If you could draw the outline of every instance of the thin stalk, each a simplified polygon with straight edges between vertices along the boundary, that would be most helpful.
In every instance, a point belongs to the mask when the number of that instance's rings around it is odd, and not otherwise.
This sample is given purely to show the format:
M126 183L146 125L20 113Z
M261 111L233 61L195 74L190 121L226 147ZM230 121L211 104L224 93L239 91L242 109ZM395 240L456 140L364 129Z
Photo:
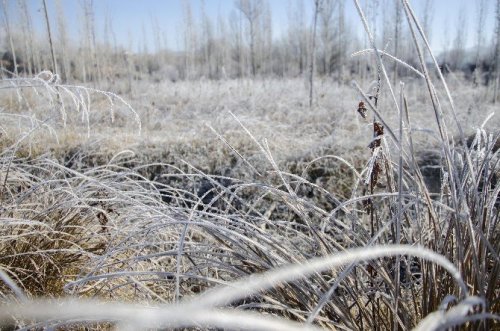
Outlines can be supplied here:
M312 38L311 57L310 65L309 80L309 107L312 108L313 98L313 91L314 75L315 53L315 49L316 45L315 44L317 24L317 20L322 0L315 0L315 6L314 21Z
M43 0L43 4L45 17L47 27L49 42L50 47L51 51L51 55L53 64L53 69L55 74L58 75L58 72L56 59L54 47L52 40L50 24L49 20L47 7L46 2L46 0Z
M398 211L396 219L396 225L395 244L399 245L401 241L401 221L403 205L402 199L403 181L403 158L402 147L399 152L398 169ZM394 331L396 331L399 329L398 322L398 309L399 303L400 281L400 263L401 261L400 256L396 256L395 279L394 307L393 323L393 327ZM402 145L403 137L403 114L402 114L404 95L404 83L400 82L400 102L399 125L399 140Z
M416 44L417 51L420 49L417 42L413 27L410 23L410 17L411 17L419 33L422 38L429 53L432 59L440 80L445 88L446 94L451 106L451 112L458 129L463 146L467 146L465 135L456 114L455 105L447 84L443 76L436 59L433 53L421 26L420 25L412 9L406 0L402 0L404 5L405 13L407 17L410 29L412 32L413 37ZM465 151L466 160L471 176L470 176L474 186L477 186L476 177L469 152L466 148ZM434 88L427 73L423 72L426 77L426 82L433 88L430 88L431 97L435 95L437 102L438 109L434 110L442 117L442 111ZM445 142L445 151L448 157L450 156L449 145L449 141L448 138ZM427 69L424 61L423 56L420 60L423 68ZM460 186L457 186L461 197L463 193ZM452 186L452 193L454 194L454 185L449 185ZM456 176L456 172L449 172L455 176ZM449 177L453 180L458 180L453 177ZM454 195L454 199L456 199L456 195ZM457 209L458 212L461 209ZM452 180L452 184L454 184Z
M410 19L411 15L408 3L406 0L402 0L403 2L406 16L422 68L434 111L443 147L445 153L446 167L450 176L450 187L452 202L457 215L462 209L459 202L459 196L463 196L463 194L458 195L457 190L461 191L460 185L457 185L458 178L453 178L459 174L454 168L452 162L451 149L447 131L443 118L442 110L440 106L436 92L433 87L427 67L423 57L423 53L417 41L415 30ZM457 257L458 261L464 261L464 250L463 243L459 242L462 236L458 219L459 215L453 218L454 224L454 228L456 233L457 243ZM463 269L463 264L458 265ZM450 103L452 100L450 95Z
M361 19L365 30L369 38L371 46L375 53L375 58L380 68L388 88L397 111L399 112L399 102L398 102L389 78L382 61L380 53L377 47L376 48L375 40L368 25L368 23L359 3L359 0L353 0L356 8ZM400 148L400 142L397 140L395 135L391 132L389 127L383 123L386 129L388 129L394 141L398 148Z

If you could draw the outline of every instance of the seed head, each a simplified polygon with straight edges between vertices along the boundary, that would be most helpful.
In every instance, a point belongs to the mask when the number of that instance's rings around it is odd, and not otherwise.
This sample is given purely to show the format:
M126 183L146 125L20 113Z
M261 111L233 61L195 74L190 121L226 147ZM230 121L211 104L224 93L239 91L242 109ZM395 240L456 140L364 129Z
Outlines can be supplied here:
M365 120L367 116L366 114L367 110L363 101L361 101L358 106L358 110L357 110L360 115L361 115Z
M374 135L378 137L384 134L384 128L382 124L378 122L374 122Z

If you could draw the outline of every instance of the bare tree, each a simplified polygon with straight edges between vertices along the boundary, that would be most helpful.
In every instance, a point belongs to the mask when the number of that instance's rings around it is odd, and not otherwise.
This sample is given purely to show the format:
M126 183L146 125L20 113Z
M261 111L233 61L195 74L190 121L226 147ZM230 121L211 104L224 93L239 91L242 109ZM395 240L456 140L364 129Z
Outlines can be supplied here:
M262 12L261 23L261 28L258 30L261 32L260 41L261 39L259 51L261 58L260 60L264 69L262 71L266 74L272 74L273 48L273 40L272 36L273 32L272 25L272 14L270 6L269 1L265 0L264 1Z
M339 84L343 82L344 78L345 53L346 52L345 37L345 14L344 10L345 6L345 0L338 0L338 7L339 5L338 14L338 39L339 59L338 80Z
M333 44L334 33L333 29L334 7L336 3L331 0L323 0L321 8L319 14L319 39L321 48L319 49L320 53L319 59L321 67L319 72L322 74L330 74L332 70L333 60L333 56L332 52Z
M453 47L449 59L450 67L453 71L461 68L464 61L465 55L465 47L467 40L467 21L464 6L460 10L458 18L456 25L457 27L455 37L453 41Z
M51 53L52 63L53 67L53 71L57 76L58 72L57 62L56 59L54 45L52 39L51 29L50 25L50 21L48 16L48 12L46 2L46 0L43 0L43 5L48 35L49 42Z
M304 0L296 0L295 8L292 8L292 4L289 5L288 18L288 40L287 44L289 53L291 53L292 62L297 66L299 76L303 74L306 69L308 53L308 35L305 20L305 11Z
M214 44L214 37L213 26L212 22L206 12L205 4L205 0L201 0L201 34L203 42L202 49L203 47L203 60L204 74L210 78L213 78L213 66Z
M118 52L116 46L116 39L114 35L112 20L110 13L109 8L106 7L104 16L103 39L103 45L101 48L101 54L103 55L100 62L101 68L102 79L105 81L110 82L112 73L110 72L117 67L118 63L115 63L121 60L118 56ZM122 63L122 67L126 67L124 63Z
M497 103L499 93L498 92L500 84L500 0L496 0L495 23L494 46L493 66L496 77L495 76L494 90L493 103Z
M18 66L16 52L14 45L12 34L12 32L10 28L10 24L8 16L8 8L6 0L3 0L2 5L3 17L8 39L9 39L10 50L12 55L13 63L13 72L17 77L18 73Z
M193 16L191 7L190 0L183 0L183 4L184 36L184 64L185 78L189 79L193 78L195 71L195 63L196 41L196 34L194 26Z
M94 6L93 7L94 0L87 0L88 5L87 6L87 12L86 16L88 17L89 21L89 30L91 38L91 49L93 61L93 70L95 73L97 82L100 82L101 78L101 70L98 52L96 37L95 19Z
M480 63L481 53L481 49L483 45L484 33L484 23L486 16L487 0L477 0L476 5L476 49L474 63L473 82L477 85L481 72Z
M423 10L424 15L423 18L423 23L422 25L428 41L431 42L432 34L432 30L431 28L433 19L434 7L433 8L434 1L432 0L425 0ZM427 49L424 47L422 47L422 49Z
M451 40L450 33L450 24L449 17L445 17L445 18L442 22L442 31L443 36L442 41L443 52L442 53L443 55L442 62L447 65L448 60L450 51L450 38ZM441 70L447 69L445 68L441 68Z
M245 74L244 67L244 57L243 44L242 21L242 16L241 12L232 11L229 19L230 31L233 31L231 38L231 57L235 64L235 72L237 77L241 77Z
M227 78L226 66L228 62L230 57L228 43L227 31L227 27L226 22L219 11L217 22L217 37L218 43L214 50L216 51L215 58L215 74L220 78Z
M84 62L83 71L83 80L90 79L95 82L100 81L100 71L99 60L97 54L96 45L95 20L93 0L80 0L81 7L83 14L83 21L84 49L83 51L84 55L83 64Z
M70 76L70 63L69 46L66 26L67 26L64 12L61 0L57 0L56 3L57 17L57 21L58 39L60 46L60 53L59 57L62 65L61 77L66 81Z
M313 88L315 65L315 59L316 43L315 45L316 34L318 15L321 9L322 0L315 0L314 5L314 13L312 37L311 46L311 52L309 72L309 107L312 108L313 98Z
M262 0L238 0L235 4L237 9L243 14L246 19L248 24L248 28L250 48L250 58L251 70L252 76L255 76L257 72L256 53L256 46L258 29L259 23L258 21L261 15L262 11Z
M399 57L399 50L400 44L399 46L400 35L402 27L402 8L400 0L394 0L394 38L393 42L394 46L393 56L397 58ZM393 71L393 80L396 87L398 77L397 64L394 60Z
M39 67L35 69L34 51L33 34L33 30L31 22L31 18L27 7L26 0L18 0L18 4L21 15L21 24L24 43L24 60L27 66L28 71L31 75L35 70L38 71Z
M306 70L309 54L308 48L309 40L309 34L307 30L307 27L305 19L305 11L304 4L303 0L297 0L300 1L297 10L297 14L298 22L300 22L298 26L299 30L297 32L298 37L299 59L299 74L302 75Z
M107 14L106 17L106 24L108 33L109 33L112 40L112 50L116 55L118 52L118 46L116 34L114 28L113 21L111 15ZM105 36L107 36L107 33L105 33Z

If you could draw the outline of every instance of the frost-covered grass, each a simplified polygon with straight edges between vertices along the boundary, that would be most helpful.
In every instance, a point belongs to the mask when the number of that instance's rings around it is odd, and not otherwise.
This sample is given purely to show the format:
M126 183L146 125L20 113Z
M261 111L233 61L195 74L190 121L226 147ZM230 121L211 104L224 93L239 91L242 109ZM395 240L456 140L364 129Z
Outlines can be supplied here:
M499 326L499 191L498 115L488 116L495 107L484 100L485 87L474 88L458 77L448 77L448 86L432 66L407 80L404 87L389 87L382 69L374 82L359 80L351 87L324 80L316 84L315 106L308 108L307 88L302 80L206 81L150 84L138 81L129 99L85 87L67 86L43 77L1 81L0 194L0 321L5 327L32 328L148 329L209 328L260 330L342 329L372 330L400 329L437 330L459 325L464 329L492 329ZM420 161L424 152L430 152L438 175L429 179ZM374 120L383 125L383 134L373 140ZM358 102L365 102L367 120L357 115ZM378 80L382 83L377 106L369 95L376 94ZM429 181L437 181L437 190L430 189Z

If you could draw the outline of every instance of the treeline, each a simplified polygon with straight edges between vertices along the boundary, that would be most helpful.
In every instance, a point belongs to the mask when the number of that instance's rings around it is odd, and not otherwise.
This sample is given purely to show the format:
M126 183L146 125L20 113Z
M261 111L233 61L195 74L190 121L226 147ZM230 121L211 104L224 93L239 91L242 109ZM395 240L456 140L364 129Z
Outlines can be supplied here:
M360 19L347 20L345 0L290 0L284 10L287 14L287 23L279 37L274 34L270 0L235 0L228 16L213 18L207 14L205 1L200 0L198 13L195 18L192 0L180 0L183 8L181 34L182 51L169 50L166 33L162 30L157 19L152 16L146 24L151 24L152 35L142 26L144 40L154 39L154 50L144 42L139 51L131 52L133 44L126 48L117 44L115 28L109 15L105 15L104 31L96 31L95 7L92 0L79 1L81 18L78 41L70 41L67 18L64 11L63 0L54 0L55 13L47 12L46 0L39 0L47 27L46 31L35 31L27 0L8 1L2 0L3 36L0 47L3 53L1 67L3 75L12 74L35 73L45 69L57 72L62 79L68 81L107 81L119 78L133 79L177 80L207 78L214 79L249 77L292 77L306 75L313 68L315 75L328 76L341 82L355 75L370 75L374 70L368 56L351 56L352 52L369 48L365 35L360 30ZM475 45L474 50L466 49L467 39L466 16L462 10L456 30L432 31L434 16L434 1L428 0L421 3L421 22L428 36L443 34L448 37L440 59L444 70L461 71L478 83L498 85L500 52L500 0L495 0L495 11L488 12L488 0L477 0L474 5L476 9L473 22ZM411 65L417 65L416 50L409 37L401 2L397 0L372 0L366 2L367 19L373 30L380 48ZM411 73L402 66L391 62L388 66L392 71L394 79ZM484 31L484 19L493 13L495 17L494 31ZM314 16L306 10L306 1L311 1L318 14ZM486 40L485 34L492 35L491 40Z

